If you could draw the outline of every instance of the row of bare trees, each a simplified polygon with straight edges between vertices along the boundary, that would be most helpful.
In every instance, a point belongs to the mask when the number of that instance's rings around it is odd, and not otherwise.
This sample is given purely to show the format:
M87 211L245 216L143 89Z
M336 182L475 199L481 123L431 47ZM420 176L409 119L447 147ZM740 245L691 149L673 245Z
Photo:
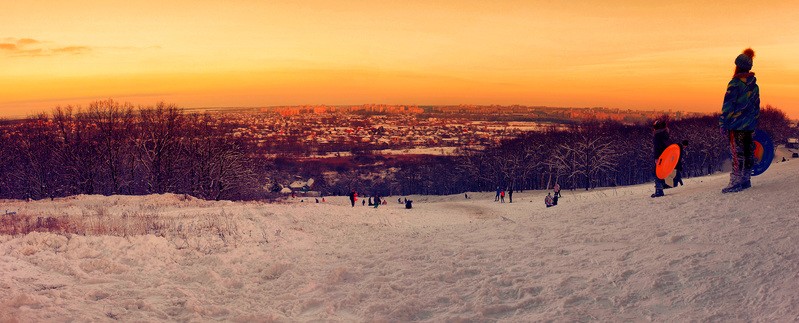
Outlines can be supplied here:
M639 184L653 180L652 134L649 125L628 125L610 121L593 121L572 125L566 130L553 128L547 131L529 133L480 150L464 147L458 155L417 158L388 158L378 155L366 154L335 162L312 162L284 157L276 159L267 157L251 143L240 142L232 136L234 125L222 116L203 114L187 114L175 106L161 103L154 106L135 109L132 105L108 100L91 103L85 111L69 107L55 109L51 115L42 115L19 122L3 122L0 126L0 198L36 199L82 194L125 194L182 193L206 199L249 199L260 198L298 177L318 179L314 189L325 195L346 195L352 189L381 196L419 194L454 194L469 191L492 191L497 188L520 190L550 188L558 182L564 190ZM671 121L669 126L673 142L690 141L685 150L684 174L689 177L707 175L721 170L728 156L726 139L719 132L716 115ZM786 115L778 109L768 106L761 111L760 127L770 133L776 143L783 143L796 132Z
M228 136L229 130L225 122L207 115L186 114L176 106L160 103L154 106L135 109L132 105L106 100L91 103L85 111L71 107L56 108L51 115L42 115L17 123L5 124L0 141L0 198L38 199L81 194L122 194L183 193L208 199L243 198L258 186L252 161L238 143Z

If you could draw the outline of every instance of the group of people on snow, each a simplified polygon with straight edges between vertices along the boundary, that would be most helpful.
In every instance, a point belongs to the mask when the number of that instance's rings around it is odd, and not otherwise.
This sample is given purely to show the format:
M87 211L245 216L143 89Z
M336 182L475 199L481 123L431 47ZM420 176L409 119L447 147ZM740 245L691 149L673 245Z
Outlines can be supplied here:
M754 131L757 127L760 111L760 104L759 87L756 82L755 74L751 71L755 54L751 48L747 48L734 59L735 69L726 91L719 120L720 132L728 141L732 162L732 167L729 184L720 191L724 194L738 192L751 187L751 177L755 161L754 157L755 145L753 138ZM669 131L665 120L655 120L652 126L653 132L653 152L655 163L670 143ZM689 143L686 139L679 144L680 150L680 158L677 163L675 176L671 188L682 184L682 177L684 148ZM667 186L664 179L656 178L655 185L655 192L650 196L654 198L664 196L664 190Z
M495 202L499 201L501 203L505 203L506 190L502 189L498 186L496 190L495 201ZM512 203L512 197L513 191L514 190L510 189L508 191L509 203Z
M544 200L545 202L546 207L550 207L555 206L558 204L558 200L561 196L560 189L560 185L556 182L553 188L554 196L553 194L548 192L547 195Z
M381 198L377 193L373 196L368 198L368 206L372 206L377 209L381 205L388 205L388 200ZM358 198L358 194L356 190L352 190L348 195L352 207L354 207ZM406 208L409 209L412 207L412 201L405 198L404 201L400 198L398 198L398 203L405 204ZM362 199L361 206L367 206L367 200Z

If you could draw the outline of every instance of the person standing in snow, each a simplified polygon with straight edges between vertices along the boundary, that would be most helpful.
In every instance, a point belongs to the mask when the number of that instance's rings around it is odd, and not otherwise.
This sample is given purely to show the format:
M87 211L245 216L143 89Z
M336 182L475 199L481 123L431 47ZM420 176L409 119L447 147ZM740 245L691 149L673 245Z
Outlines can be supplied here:
M374 198L374 208L379 208L377 207L381 204L381 200L379 196L379 195L375 195Z
M552 207L553 205L553 199L550 192L549 192L545 198L545 203L546 207Z
M669 144L669 134L665 120L656 120L653 124L653 155L654 165L657 166L657 161L663 152ZM655 177L655 193L650 196L653 198L664 196L664 190L665 180Z
M685 148L688 144L688 140L684 140L680 143L678 143L680 150L680 156L677 164L675 167L676 172L675 176L673 180L672 187L677 187L677 185L684 185L682 180L683 164L685 156Z
M560 193L561 189L559 183L555 183L553 187L554 195L556 197L560 197Z
M753 134L758 124L760 109L759 87L756 82L755 74L751 70L755 53L749 47L736 57L734 75L728 84L723 103L719 123L722 133L729 141L730 152L732 156L732 169L728 186L722 189L722 193L738 192L751 187L750 179L754 162L754 151Z
M351 202L352 207L354 207L356 199L357 199L357 194L355 190L352 190L348 195Z
M500 200L500 195L501 191L499 185L496 190L495 202Z
M513 203L512 202L513 189L512 188L508 190L509 203Z
M505 195L505 191L503 190L501 190L500 193L500 201L501 203L505 203L504 199Z

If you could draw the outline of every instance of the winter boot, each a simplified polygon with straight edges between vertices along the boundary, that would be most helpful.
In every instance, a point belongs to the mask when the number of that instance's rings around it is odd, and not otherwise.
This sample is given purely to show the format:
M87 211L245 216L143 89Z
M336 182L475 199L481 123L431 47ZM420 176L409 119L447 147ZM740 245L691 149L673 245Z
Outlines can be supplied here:
M727 187L726 187L722 189L722 193L731 193L738 192L742 190L741 186L743 181L743 177L739 170L737 173L734 169L733 171L730 175L730 181Z
M743 190L742 185L742 181L741 177L737 176L731 176L731 180L728 186L722 189L722 193L724 194L729 193L734 193ZM732 178L734 177L735 179Z
M749 169L744 169L742 173L742 177L740 187L741 185L741 190L747 189L751 187L751 178L752 170L751 168Z
M664 193L662 189L656 189L655 193L650 196L653 198L660 197L664 196Z
M744 189L742 187L739 183L738 185L733 185L726 187L722 189L722 193L732 193L739 192Z

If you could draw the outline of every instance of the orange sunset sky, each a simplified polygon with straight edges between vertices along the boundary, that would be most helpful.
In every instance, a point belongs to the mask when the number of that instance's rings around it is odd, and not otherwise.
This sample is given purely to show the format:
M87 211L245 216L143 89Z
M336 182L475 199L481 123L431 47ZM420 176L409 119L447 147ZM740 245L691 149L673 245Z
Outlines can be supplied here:
M757 72L763 103L776 106L799 119L799 1L516 1L346 1L166 0L162 1L118 0L4 0L0 2L0 117L27 115L68 104L86 105L92 100L108 98L145 105L164 101L186 107L385 103L390 104L511 104L586 107L598 106L639 109L669 109L708 112L718 111L738 53L750 45L756 52L753 71Z

